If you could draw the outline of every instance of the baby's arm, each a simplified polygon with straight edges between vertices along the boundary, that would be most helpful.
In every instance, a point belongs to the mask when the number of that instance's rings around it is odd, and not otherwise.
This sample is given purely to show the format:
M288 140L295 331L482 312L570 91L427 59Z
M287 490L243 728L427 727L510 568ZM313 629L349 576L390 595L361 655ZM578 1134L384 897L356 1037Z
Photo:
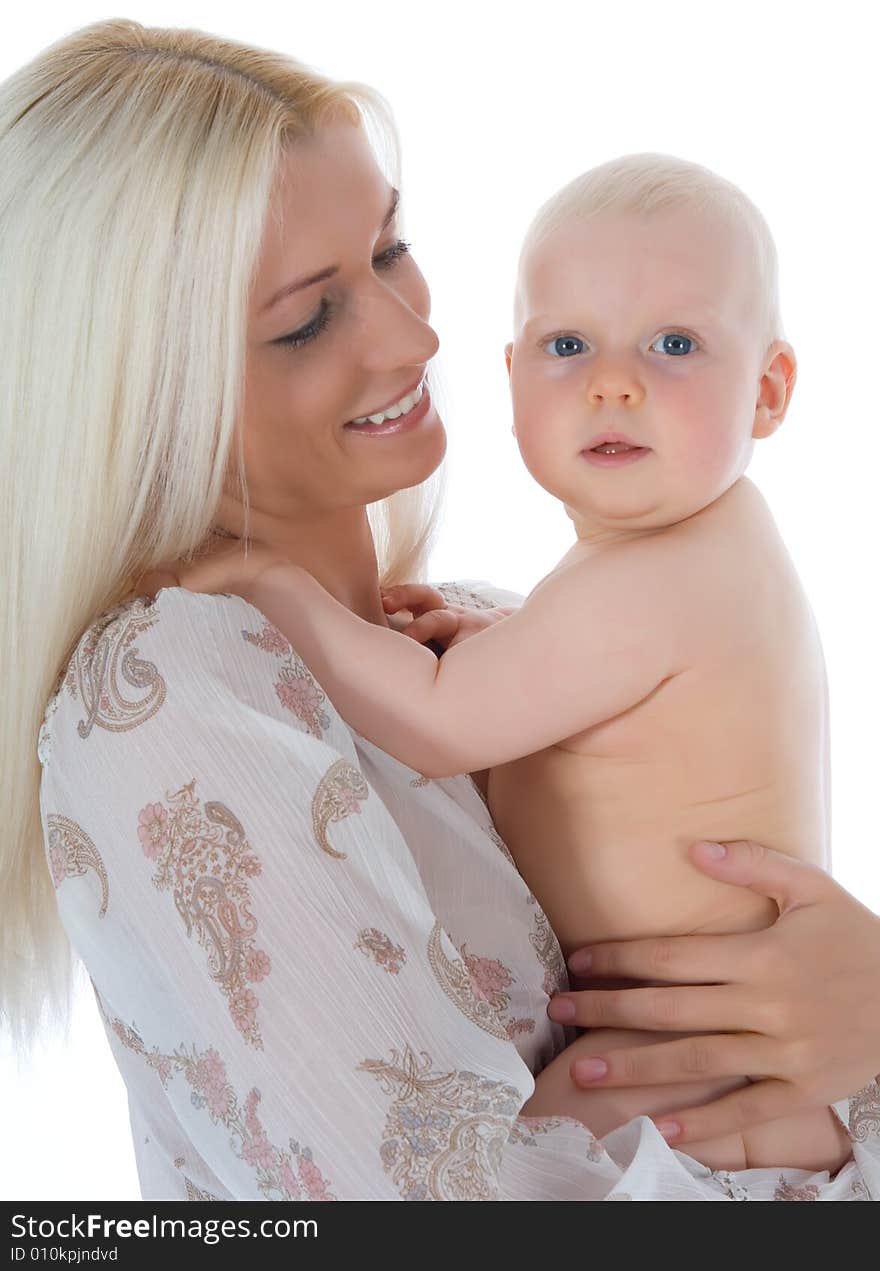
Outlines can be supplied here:
M557 743L632 707L687 666L688 628L679 603L682 570L673 552L655 538L628 543L548 577L516 613L450 650L439 660L428 650L394 632L357 618L300 568L284 565L271 566L256 582L250 598L291 641L348 722L380 747L426 776L441 777L498 765Z

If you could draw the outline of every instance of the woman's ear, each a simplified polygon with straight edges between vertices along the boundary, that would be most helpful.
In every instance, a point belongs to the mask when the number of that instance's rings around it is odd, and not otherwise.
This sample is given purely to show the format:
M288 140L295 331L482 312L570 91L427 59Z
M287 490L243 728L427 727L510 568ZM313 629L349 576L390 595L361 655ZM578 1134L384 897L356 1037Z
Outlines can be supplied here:
M771 435L782 423L788 408L795 385L797 373L797 360L792 346L784 341L775 341L767 351L759 385L752 437L758 439Z

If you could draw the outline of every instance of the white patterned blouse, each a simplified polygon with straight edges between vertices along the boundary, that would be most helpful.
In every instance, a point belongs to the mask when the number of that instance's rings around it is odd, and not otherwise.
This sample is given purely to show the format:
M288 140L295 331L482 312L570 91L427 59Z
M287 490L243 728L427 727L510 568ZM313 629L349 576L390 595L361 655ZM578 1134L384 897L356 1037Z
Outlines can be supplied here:
M548 922L519 876L470 778L428 780L368 743L345 724L283 636L244 599L172 589L124 603L86 630L47 709L39 743L44 844L61 920L92 981L112 1051L127 1088L143 1199L880 1199L880 1092L875 1085L837 1107L849 1123L855 1158L835 1178L796 1170L713 1172L669 1148L646 1117L637 1118L600 1142L575 1120L520 1117L536 1073L566 1043L563 1031L546 1017L548 994L565 985L565 968ZM484 583L449 586L448 598L478 605L518 601Z

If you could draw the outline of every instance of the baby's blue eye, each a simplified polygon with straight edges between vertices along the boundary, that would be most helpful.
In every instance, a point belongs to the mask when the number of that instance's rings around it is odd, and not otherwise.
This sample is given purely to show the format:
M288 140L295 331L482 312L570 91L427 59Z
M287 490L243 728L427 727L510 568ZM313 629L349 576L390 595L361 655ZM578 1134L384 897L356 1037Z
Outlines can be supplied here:
M560 357L569 357L581 353L585 347L584 341L574 335L564 335L549 341L544 347L554 355Z
M697 347L695 340L688 336L680 333L668 333L657 337L651 347L652 351L656 348L657 344L661 344L661 348L656 350L674 356L680 356L685 355Z

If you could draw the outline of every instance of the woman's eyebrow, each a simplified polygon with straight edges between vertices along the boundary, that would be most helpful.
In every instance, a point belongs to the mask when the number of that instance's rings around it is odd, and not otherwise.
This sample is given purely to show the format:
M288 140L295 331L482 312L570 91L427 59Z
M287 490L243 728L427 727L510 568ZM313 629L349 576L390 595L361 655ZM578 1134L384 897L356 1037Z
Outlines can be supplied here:
M328 279L338 272L339 266L335 265L309 275L301 277L285 285L276 292L261 309L260 313L265 313L284 298L293 293ZM380 227L380 233L385 230L395 217L399 205L400 193L398 189L392 187L390 203L384 219Z

